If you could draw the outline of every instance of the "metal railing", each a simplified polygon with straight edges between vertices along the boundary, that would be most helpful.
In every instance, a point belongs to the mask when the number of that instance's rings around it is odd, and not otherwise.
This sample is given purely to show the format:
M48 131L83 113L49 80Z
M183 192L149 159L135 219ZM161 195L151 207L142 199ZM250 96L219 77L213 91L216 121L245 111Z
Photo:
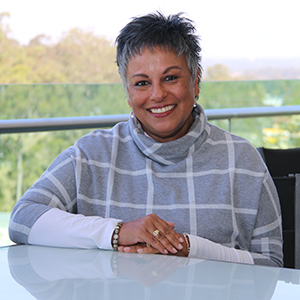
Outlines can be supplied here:
M44 131L67 130L111 127L115 125L116 123L128 120L129 116L128 114L123 114L121 115L103 115L97 116L75 117L53 118L25 119L0 120L0 134L33 132ZM231 131L231 120L238 118L247 118L268 117L300 114L300 105L293 106L269 107L254 107L215 109L206 109L205 112L209 120L221 120L228 119L228 131Z

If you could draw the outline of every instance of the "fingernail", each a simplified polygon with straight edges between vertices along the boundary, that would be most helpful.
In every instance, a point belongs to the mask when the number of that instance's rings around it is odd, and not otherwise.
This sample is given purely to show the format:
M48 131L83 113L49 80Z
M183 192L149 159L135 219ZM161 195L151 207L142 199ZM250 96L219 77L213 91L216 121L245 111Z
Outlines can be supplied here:
M183 247L182 244L178 244L178 247L180 250L184 248Z
M181 243L185 242L184 241L184 240L181 236L179 239L180 244Z
M163 252L166 254L168 254L168 252L165 248Z
M175 253L179 252L174 248L172 249L174 253Z
M138 253L142 253L143 251L143 249L138 249L137 251Z

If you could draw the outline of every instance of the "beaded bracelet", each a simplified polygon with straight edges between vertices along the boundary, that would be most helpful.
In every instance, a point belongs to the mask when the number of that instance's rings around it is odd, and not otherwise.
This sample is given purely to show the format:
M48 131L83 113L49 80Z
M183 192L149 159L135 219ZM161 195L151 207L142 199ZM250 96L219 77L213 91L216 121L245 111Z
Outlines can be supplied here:
M189 255L190 252L190 245L188 237L186 233L183 233L184 238L187 245L187 249Z
M119 240L119 233L120 229L123 224L123 221L119 221L121 222L118 222L116 226L113 234L113 238L112 242L113 250L117 251L118 249L119 243L118 238Z

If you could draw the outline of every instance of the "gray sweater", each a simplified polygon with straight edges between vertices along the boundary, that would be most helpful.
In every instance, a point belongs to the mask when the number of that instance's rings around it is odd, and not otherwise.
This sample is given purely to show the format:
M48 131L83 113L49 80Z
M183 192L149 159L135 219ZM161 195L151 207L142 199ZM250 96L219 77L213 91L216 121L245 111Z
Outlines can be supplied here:
M133 116L128 122L120 123L109 130L96 130L78 140L75 144L59 155L41 177L23 196L17 203L13 210L10 223L10 238L17 243L26 243L30 229L38 218L52 206L71 213L130 221L154 212L161 218L175 223L175 230L180 233L186 232L229 247L249 251L256 264L282 266L281 213L276 189L268 172L257 151L250 143L207 122L203 109L199 105L193 110L194 122L189 132L181 138L167 143L159 143L145 134L138 120Z

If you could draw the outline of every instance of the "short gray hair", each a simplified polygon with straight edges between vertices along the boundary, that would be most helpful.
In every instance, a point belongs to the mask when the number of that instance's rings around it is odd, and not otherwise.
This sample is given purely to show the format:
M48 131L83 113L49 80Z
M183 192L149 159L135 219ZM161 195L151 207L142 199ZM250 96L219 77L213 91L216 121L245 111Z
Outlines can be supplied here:
M156 47L159 47L163 50L174 51L179 56L183 54L187 62L187 64L193 78L196 79L198 69L199 70L198 83L200 84L202 74L201 57L200 53L201 49L199 42L200 38L195 34L196 30L191 20L183 17L181 13L175 15L165 16L159 12L143 16L134 18L121 30L119 36L116 38L117 52L116 62L119 69L119 73L123 82L124 87L127 87L127 81L126 76L128 63L130 58L142 53L145 48L149 48L151 50Z

